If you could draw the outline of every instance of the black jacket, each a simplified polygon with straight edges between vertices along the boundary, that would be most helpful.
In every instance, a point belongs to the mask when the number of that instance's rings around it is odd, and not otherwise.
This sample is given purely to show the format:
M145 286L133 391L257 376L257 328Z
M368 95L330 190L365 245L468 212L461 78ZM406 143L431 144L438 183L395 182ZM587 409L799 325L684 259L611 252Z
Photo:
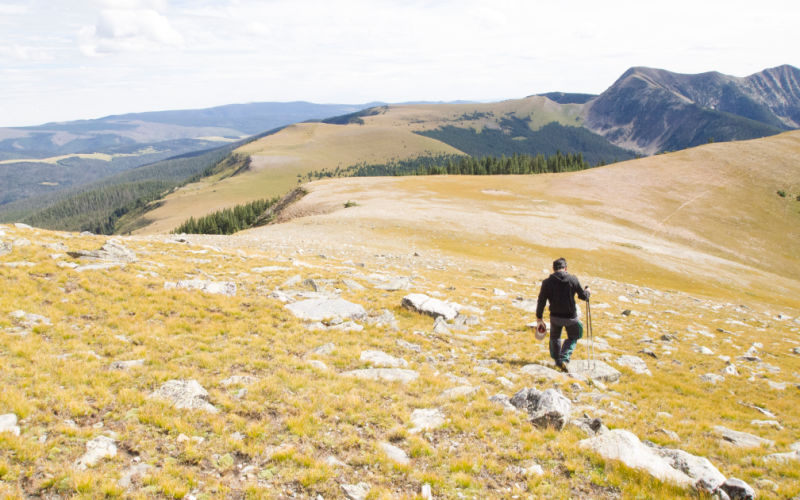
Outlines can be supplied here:
M542 319L544 310L545 304L549 300L549 306L550 316L569 319L577 317L577 312L574 297L576 293L581 300L587 300L589 295L581 286L577 277L568 273L564 270L560 270L555 272L543 281L538 298L536 314L537 319Z

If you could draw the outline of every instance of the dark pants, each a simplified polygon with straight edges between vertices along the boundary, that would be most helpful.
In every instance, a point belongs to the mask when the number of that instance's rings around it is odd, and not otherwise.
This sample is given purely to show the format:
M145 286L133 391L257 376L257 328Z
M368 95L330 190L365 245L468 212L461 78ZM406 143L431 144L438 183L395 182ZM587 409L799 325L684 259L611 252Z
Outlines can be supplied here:
M552 359L557 363L568 363L578 341L583 335L583 325L578 319L566 320L559 318L551 318L551 326L549 347ZM560 339L562 331L562 327L566 329L567 337L562 343Z

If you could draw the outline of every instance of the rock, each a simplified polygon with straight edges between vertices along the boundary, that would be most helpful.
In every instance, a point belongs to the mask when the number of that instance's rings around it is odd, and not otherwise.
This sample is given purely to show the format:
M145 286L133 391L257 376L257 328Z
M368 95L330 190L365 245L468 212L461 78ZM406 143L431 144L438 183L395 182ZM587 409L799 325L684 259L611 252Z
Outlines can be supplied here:
M787 386L787 382L781 382L767 381L768 386L772 389L775 390L781 391L785 390Z
M780 423L776 420L751 420L750 424L759 427L764 427L766 426L773 427L778 430L782 430L783 428Z
M713 355L714 353L712 350L704 346L696 346L694 350L695 352L706 355Z
M534 406L532 412L529 412L531 423L539 427L552 427L560 431L569 421L572 406L570 400L554 389L547 389L541 393Z
M257 378L249 375L234 375L223 380L219 382L222 386L227 387L233 385L249 385L257 381Z
M228 281L220 282L205 280L181 280L176 283L170 282L164 282L164 288L168 290L174 288L192 290L197 290L212 294L220 294L228 296L235 296L237 291L236 284Z
M666 429L662 428L658 428L656 432L662 433L672 440L675 441L680 441L680 436L676 433L673 431Z
M329 355L335 352L336 346L332 343L326 343L315 348L308 352L305 356L316 355Z
M321 371L327 371L328 369L327 365L323 362L319 360L313 360L313 359L307 361L308 365L309 365L314 368Z
M535 313L537 308L537 300L532 300L518 299L512 302L512 306L520 309L527 312L531 313Z
M358 290L356 291L364 290L367 288L365 287L356 281L352 279L348 278L342 278L341 281L344 286L351 290Z
M407 369L393 368L373 368L371 369L362 369L349 371L341 373L341 375L366 380L385 381L407 383L417 379L419 375L416 371Z
M560 380L564 379L566 375L543 365L534 363L523 366L520 370L523 374L529 375L537 379L556 380Z
M723 367L722 373L723 375L738 376L739 374L737 369L735 365L733 364L727 364L724 369Z
M406 295L402 300L402 306L411 310L434 317L442 317L447 320L453 320L458 314L457 309L453 305L438 299L432 298L424 294L417 293Z
M175 408L182 409L198 409L214 413L219 412L216 408L208 402L208 392L195 380L177 380L173 379L166 382L157 390L150 395L150 398L168 400Z
M440 335L447 335L451 333L446 320L441 316L435 318L433 329L433 333Z
M85 470L89 467L93 467L103 458L116 456L117 452L117 448L113 439L106 436L99 436L91 440L86 443L86 453L75 462L74 467L80 470Z
M707 458L696 456L682 450L676 449L666 449L662 448L656 450L659 455L666 459L668 464L677 470L682 472L694 480L694 487L699 490L709 492L713 492L725 481L725 477Z
M722 426L715 426L714 429L725 441L730 443L735 446L744 448L759 447L763 445L772 446L775 442L750 434L732 430Z
M445 422L445 415L438 409L417 409L412 412L410 419L412 426L411 433L416 433L421 431L432 430L442 426Z
M14 223L14 227L18 229L24 229L28 230L33 229L33 227L27 224L21 223Z
M33 328L42 325L50 325L52 324L49 318L38 314L28 313L22 310L14 310L10 315L15 324L28 328Z
M387 442L380 442L379 446L389 459L402 465L408 465L410 462L410 460L406 453L401 449Z
M500 393L489 397L489 401L496 403L503 407L504 410L511 411L515 411L518 409L513 405L511 404L510 399L507 395Z
M795 347L792 349L792 353L798 355L800 355L800 347Z
M132 263L137 261L136 254L124 246L116 240L108 240L99 250L91 251L68 251L67 254L74 258L85 260L102 261L109 261L123 263Z
M789 448L791 450L800 452L800 441L799 441L790 445Z
M124 263L118 262L103 262L101 263L88 264L74 267L74 270L77 272L105 270L113 269L119 267L124 267Z
M720 487L727 494L731 500L755 500L755 491L745 482L739 479L730 476Z
M411 283L411 279L406 277L401 277L399 278L394 278L387 281L373 283L377 289L388 291L406 290L410 288Z
M17 424L18 420L17 415L13 413L6 414L0 415L0 433L8 432L18 436L20 435L20 428Z
M748 361L752 361L756 362L761 360L758 356L759 353L755 345L751 345L751 346L741 358Z
M360 361L369 363L375 366L382 367L388 367L392 368L407 367L408 363L406 360L394 357L381 351L368 350L362 352L360 356Z
M583 440L578 443L580 448L592 450L604 458L610 460L619 460L629 467L643 470L660 480L667 481L683 486L690 486L695 483L688 475L674 468L663 458L651 448L643 444L635 435L628 431L620 429L614 429L594 437Z
M370 489L370 485L364 482L359 483L354 485L348 484L342 484L341 487L346 497L350 500L365 500L368 494Z
M463 396L470 396L476 393L478 389L475 387L467 385L463 386L460 386L449 389L442 392L441 397L447 399L456 399Z
M652 376L651 372L648 368L646 363L640 358L635 356L629 355L624 355L619 357L616 361L618 365L626 367L630 369L635 373L640 374L644 374Z
M602 422L601 418L592 418L587 415L585 415L577 419L571 420L571 424L579 428L591 436L603 433L609 430Z
M329 455L325 460L326 464L332 467L347 467L347 464L343 462L336 457L332 455Z
M427 483L424 483L421 489L420 496L421 496L423 500L433 500L431 485Z
M0 256L2 256L8 254L12 251L12 247L13 248L11 243L5 242L0 241Z
M511 405L517 409L528 412L532 411L541 394L541 392L533 388L523 388L512 396L509 401Z
M293 303L286 306L295 316L303 320L310 321L318 321L334 319L339 319L343 320L352 319L362 319L366 317L366 311L362 306L342 299L326 299L309 299Z
M408 342L402 339L396 339L396 344L401 347L412 351L417 353L421 353L422 349L420 345L418 344Z
M766 461L773 461L778 462L783 464L791 462L800 461L800 452L796 451L793 451L785 453L779 453L768 455L765 458Z
M117 485L122 488L127 490L132 488L134 484L140 482L142 476L146 475L152 467L145 463L139 463L131 466L124 470L120 479L118 480Z
M700 379L705 382L710 383L715 385L715 384L723 382L725 380L723 376L715 374L709 373L708 373L701 376Z
M602 361L596 360L591 361L587 360L576 360L569 363L569 373L574 376L593 380L599 380L605 382L614 382L620 379L621 373L617 370L606 363Z
M126 370L135 367L144 365L144 359L136 359L138 360L117 361L113 362L109 365L109 369L114 370Z

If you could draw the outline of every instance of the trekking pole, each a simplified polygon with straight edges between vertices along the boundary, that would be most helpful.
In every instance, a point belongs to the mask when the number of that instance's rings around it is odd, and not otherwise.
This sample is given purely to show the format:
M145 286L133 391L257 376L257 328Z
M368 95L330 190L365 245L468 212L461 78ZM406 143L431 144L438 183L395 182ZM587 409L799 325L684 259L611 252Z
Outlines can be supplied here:
M594 371L596 367L594 359L594 343L592 327L591 319L590 300L588 296L587 299L586 313L587 321L587 335L589 344L588 348L589 354L589 362L590 370Z

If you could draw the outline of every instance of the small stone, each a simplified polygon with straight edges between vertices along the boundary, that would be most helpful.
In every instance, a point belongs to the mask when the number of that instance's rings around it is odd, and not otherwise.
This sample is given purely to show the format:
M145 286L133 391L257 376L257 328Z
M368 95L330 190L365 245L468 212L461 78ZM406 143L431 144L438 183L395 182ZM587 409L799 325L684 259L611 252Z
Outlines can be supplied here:
M175 408L182 409L199 409L213 413L219 412L215 407L208 402L208 393L197 381L193 380L171 380L166 382L157 390L150 395L151 398L160 399L164 399L170 401Z
M728 495L731 500L755 500L755 492L752 487L742 480L730 476L720 487Z
M460 397L471 396L477 392L477 388L467 385L465 386L460 386L449 389L442 392L441 397L447 399L456 399Z
M701 376L700 379L705 382L710 383L716 385L714 384L720 383L724 381L724 377L720 375L709 373L708 373Z
M759 427L772 427L778 430L782 430L783 428L780 423L776 420L752 420L749 424Z
M341 487L346 496L350 500L365 500L368 494L370 489L370 485L364 482L361 482L354 485L350 484L342 484Z
M738 376L739 374L737 369L735 365L733 364L728 364L724 369L723 367L722 373L723 375Z
M511 411L516 411L517 409L512 403L511 405L510 399L507 395L501 393L488 397L489 401L496 403L502 406L504 410Z
M86 445L87 452L75 462L74 466L80 470L84 470L97 464L103 458L116 456L117 450L114 440L106 436L100 436L87 442Z
M772 446L775 442L750 434L732 430L722 426L715 426L714 429L725 441L730 443L735 446L739 447L748 448L759 447L763 445Z
M415 371L407 369L393 368L373 368L371 369L365 369L353 370L341 373L342 376L353 377L366 380L395 381L403 383L408 383L418 378L419 374Z
M136 359L138 360L118 361L114 362L109 365L109 369L114 370L126 370L134 367L143 366L144 364L144 359Z
M410 432L412 433L416 433L421 431L432 430L442 426L445 422L445 415L438 409L417 409L412 412L410 420L413 426Z
M646 363L642 359L635 356L629 355L624 355L619 357L616 361L617 364L631 369L635 373L640 374L644 374L652 376L651 372L648 368Z
M410 462L410 460L406 453L401 449L387 442L382 442L378 444L382 450L387 456L389 459L402 465L408 465Z
M403 359L391 356L381 351L368 350L362 352L359 359L363 362L367 362L375 366L381 367L398 368L408 366L408 362Z
M17 424L18 420L17 415L13 413L6 414L0 415L0 432L6 432L11 433L17 436L21 435L20 434L20 428Z
M118 486L124 489L131 489L136 483L140 482L141 478L147 474L151 468L153 467L145 463L141 463L137 464L134 464L123 471L122 476L117 483Z

